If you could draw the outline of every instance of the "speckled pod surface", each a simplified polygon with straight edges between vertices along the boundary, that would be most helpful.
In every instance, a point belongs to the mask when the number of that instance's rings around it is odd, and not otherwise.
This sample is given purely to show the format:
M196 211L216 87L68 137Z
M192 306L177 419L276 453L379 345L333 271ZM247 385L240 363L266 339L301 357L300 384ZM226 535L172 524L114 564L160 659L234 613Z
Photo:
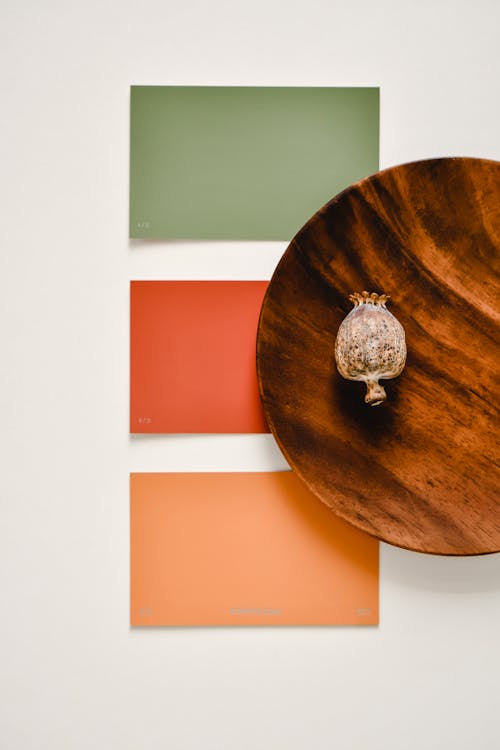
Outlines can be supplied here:
M340 325L335 342L335 357L338 371L345 379L365 382L367 387L365 403L372 406L380 405L386 398L385 389L378 383L379 379L391 379L396 377L403 371L407 353L404 328L386 307L389 295L363 292L353 293L348 297L355 305Z

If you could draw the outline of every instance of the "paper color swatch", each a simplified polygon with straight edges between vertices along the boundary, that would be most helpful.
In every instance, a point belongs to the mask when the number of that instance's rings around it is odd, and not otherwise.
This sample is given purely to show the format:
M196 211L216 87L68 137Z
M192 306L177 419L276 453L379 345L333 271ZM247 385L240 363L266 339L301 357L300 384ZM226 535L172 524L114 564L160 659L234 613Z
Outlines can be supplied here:
M133 86L131 92L130 238L161 238L290 240L307 220L332 197L352 183L378 170L379 138L379 88Z
M131 474L131 625L275 625L378 624L378 542L343 522L307 490L292 472L263 473Z
M261 305L268 283L263 281L132 281L131 286L131 365L130 432L135 433L262 433L268 431L259 397L256 372L256 334Z

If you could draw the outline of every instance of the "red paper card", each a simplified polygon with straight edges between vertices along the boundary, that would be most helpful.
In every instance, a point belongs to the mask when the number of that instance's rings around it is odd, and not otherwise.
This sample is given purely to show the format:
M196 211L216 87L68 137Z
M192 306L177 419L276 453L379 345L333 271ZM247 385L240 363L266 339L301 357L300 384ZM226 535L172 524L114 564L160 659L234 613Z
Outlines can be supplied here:
M255 358L256 334L261 305L268 283L264 281L132 281L131 286L131 336L130 431L134 433L257 433L268 432L258 393Z

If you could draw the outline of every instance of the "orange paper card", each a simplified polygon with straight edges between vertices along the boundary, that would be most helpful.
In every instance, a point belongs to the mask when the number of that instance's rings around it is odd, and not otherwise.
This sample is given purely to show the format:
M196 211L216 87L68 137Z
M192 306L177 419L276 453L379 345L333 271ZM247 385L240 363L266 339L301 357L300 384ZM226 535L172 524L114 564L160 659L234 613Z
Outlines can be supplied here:
M287 625L376 624L378 620L378 542L341 521L301 483L292 472L261 473L140 473L131 475L131 625Z
M131 286L131 386L130 429L131 433L251 433L268 432L259 397L256 374L255 353L257 326L262 302L268 281L132 281Z

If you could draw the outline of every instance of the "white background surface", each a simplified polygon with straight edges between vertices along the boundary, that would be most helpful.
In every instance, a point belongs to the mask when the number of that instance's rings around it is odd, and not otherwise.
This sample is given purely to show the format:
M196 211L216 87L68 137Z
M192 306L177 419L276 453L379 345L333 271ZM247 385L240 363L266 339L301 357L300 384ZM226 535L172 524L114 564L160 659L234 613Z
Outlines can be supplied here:
M128 242L129 84L381 85L381 166L441 155L468 155L500 159L499 41L500 5L497 1L306 0L235 0L34 2L4 0L1 5L1 354L1 575L0 746L8 750L109 750L268 748L272 750L459 749L500 747L500 555L468 559L433 558L381 545L381 622L379 628L187 629L131 630L128 625L128 474L130 470L266 470L285 466L270 436L128 438L128 282L130 278L268 278L285 245L278 244Z

